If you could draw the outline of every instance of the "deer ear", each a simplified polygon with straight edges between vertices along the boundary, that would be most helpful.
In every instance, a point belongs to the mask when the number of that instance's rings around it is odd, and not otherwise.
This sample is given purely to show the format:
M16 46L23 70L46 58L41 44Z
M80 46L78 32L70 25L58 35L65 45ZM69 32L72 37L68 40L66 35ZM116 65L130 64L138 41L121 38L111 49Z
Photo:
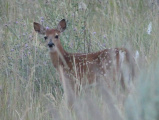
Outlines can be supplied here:
M62 19L59 23L57 27L57 29L61 32L63 32L66 28L66 23L65 19Z
M43 34L43 36L46 32L46 28L41 25L41 24L35 22L33 23L34 29L34 30L40 34Z

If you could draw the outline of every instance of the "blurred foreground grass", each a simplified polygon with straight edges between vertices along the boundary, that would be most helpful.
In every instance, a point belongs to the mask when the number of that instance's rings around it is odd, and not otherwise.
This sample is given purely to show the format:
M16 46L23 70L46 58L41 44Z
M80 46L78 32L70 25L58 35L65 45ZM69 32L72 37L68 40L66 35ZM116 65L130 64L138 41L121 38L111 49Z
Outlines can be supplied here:
M94 1L84 0L81 1L75 0L6 0L0 0L0 120L23 120L21 119L31 120L35 119L39 120L62 119L68 120L75 119L104 119L107 117L110 119L123 119L134 120L141 119L150 120L148 119L158 120L159 107L158 104L159 99L158 95L159 91L158 78L159 66L156 62L158 58L159 46L159 33L159 8L156 2L152 2L144 0L133 1L131 0L98 0ZM58 75L55 70L50 61L47 48L42 37L36 34L33 29L33 21L39 22L48 28L56 27L57 23L64 18L67 20L67 29L60 37L63 45L66 50L70 52L92 52L106 48L123 47L127 47L129 44L132 48L132 53L138 50L140 54L137 70L139 71L138 76L135 82L135 88L134 92L130 93L125 106L117 96L110 93L105 89L100 92L101 96L100 97L96 94L92 94L78 101L75 105L77 109L71 113L65 105L63 99L63 90L61 85L58 80ZM112 114L115 109L115 115ZM157 68L151 67L153 65Z

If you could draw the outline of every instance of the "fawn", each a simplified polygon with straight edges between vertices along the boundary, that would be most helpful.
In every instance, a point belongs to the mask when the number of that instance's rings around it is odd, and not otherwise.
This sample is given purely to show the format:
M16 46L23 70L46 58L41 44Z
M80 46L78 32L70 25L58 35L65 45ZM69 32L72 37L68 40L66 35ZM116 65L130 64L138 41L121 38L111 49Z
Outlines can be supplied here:
M122 69L121 71L122 64L124 65L128 65L130 69L130 73L133 77L134 72L131 55L126 48L122 48L106 49L93 53L84 54L82 53L69 53L65 51L61 44L60 39L60 35L66 28L66 23L65 19L62 19L57 26L57 28L53 29L47 29L38 23L34 22L33 24L34 26L34 30L40 34L45 35L44 39L47 41L47 44L50 50L50 55L53 65L59 73L60 75L61 73L61 69L64 76L65 77L70 80L69 84L70 84L74 92L75 88L75 84L81 85L83 86L87 84L91 84L98 80L98 76L102 75L103 76L108 77L111 79L117 79L116 76L120 74L120 81L123 88L125 88L123 73ZM60 77L61 82L62 82L62 78Z

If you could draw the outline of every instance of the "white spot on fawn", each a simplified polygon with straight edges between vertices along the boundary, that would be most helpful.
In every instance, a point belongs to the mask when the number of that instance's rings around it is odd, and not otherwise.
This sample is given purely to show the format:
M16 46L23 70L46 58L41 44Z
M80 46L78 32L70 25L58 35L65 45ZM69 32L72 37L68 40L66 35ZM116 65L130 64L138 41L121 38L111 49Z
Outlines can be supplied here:
M120 58L120 62L123 63L125 56L125 52L124 52L120 50L119 53Z
M55 35L58 35L56 32Z

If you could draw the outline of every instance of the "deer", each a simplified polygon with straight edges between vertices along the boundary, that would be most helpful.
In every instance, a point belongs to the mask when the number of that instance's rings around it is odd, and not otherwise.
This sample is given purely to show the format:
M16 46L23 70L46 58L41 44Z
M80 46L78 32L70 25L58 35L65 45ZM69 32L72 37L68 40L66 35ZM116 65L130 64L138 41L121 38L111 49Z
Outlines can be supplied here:
M110 80L118 79L117 78L119 74L120 78L120 82L123 89L125 89L124 77L123 76L122 65L126 65L129 66L131 75L134 76L134 71L132 62L132 58L130 52L125 48L115 48L103 49L103 50L92 53L70 53L65 50L62 45L60 40L60 36L62 32L66 29L66 20L62 19L58 24L56 28L52 29L47 29L42 25L38 23L35 22L33 23L34 29L37 33L44 35L44 38L47 43L49 50L50 57L53 65L59 74L61 83L67 88L68 88L68 86L64 84L70 84L71 88L76 95L80 85L85 86L85 85L89 85L99 81L98 76L103 76L111 78ZM65 83L67 81L62 80L66 78L69 82Z

